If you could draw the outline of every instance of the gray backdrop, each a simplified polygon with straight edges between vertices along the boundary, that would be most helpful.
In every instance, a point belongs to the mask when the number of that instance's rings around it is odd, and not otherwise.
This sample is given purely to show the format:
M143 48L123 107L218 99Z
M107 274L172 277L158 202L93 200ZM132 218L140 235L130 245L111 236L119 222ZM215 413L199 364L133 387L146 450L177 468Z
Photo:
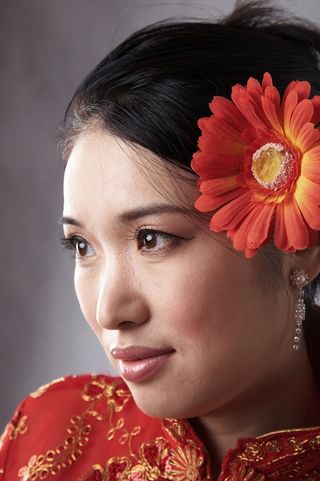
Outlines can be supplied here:
M0 431L20 399L40 384L69 373L105 371L109 369L102 350L82 318L73 290L73 261L60 247L58 240L60 229L57 222L62 210L62 161L57 158L55 144L59 126L67 103L80 80L108 51L136 29L153 21L175 15L217 15L231 10L235 0L184 0L180 1L132 0L2 0L0 10L0 49L1 63L0 92L1 118L0 141L0 213L1 219L0 242L1 287L0 372ZM320 22L320 0L282 0L283 4L291 11Z

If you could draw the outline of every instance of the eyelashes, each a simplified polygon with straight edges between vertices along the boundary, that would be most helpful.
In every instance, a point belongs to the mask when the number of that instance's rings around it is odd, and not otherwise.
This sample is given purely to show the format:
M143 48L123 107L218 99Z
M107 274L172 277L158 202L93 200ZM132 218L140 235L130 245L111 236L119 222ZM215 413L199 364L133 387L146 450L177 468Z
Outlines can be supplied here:
M167 251L179 245L183 240L191 240L166 232L153 229L149 227L141 227L132 231L132 235L125 237L129 240L135 241L137 246L137 250L143 254L148 255L153 255L163 251ZM62 245L66 250L73 252L73 257L78 260L90 257L96 253L90 245L83 237L76 235L72 235L70 236L63 236L59 239Z
M69 237L63 236L60 239L60 241L64 249L65 249L72 252L74 258L78 258L85 257L86 255L86 250L89 245L85 239L79 236L74 236Z

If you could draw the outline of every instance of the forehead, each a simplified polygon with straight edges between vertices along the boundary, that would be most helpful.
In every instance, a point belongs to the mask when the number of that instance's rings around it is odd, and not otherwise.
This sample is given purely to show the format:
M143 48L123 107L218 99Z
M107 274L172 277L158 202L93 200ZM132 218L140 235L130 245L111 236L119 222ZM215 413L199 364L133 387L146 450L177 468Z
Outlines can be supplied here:
M82 134L77 140L67 163L64 180L64 210L76 214L75 210L85 214L87 210L98 209L103 205L120 214L123 209L138 207L149 202L168 200L174 204L187 203L192 206L199 193L196 188L195 177L186 173L181 169L168 163L164 163L152 153L141 148L132 150L133 146L106 132L95 131ZM188 181L186 175L190 176Z

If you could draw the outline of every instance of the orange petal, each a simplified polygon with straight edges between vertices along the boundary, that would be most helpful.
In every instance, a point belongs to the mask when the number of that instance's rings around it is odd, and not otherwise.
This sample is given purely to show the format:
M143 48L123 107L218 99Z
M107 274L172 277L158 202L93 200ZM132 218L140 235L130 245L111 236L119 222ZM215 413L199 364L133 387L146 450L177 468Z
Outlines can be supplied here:
M301 175L298 180L296 186L296 190L295 195L299 195L299 191L300 189L318 205L320 205L320 184L317 183L302 175Z
M292 91L296 91L295 92L297 96L297 101L299 102L306 98L308 98L310 95L311 90L311 86L309 82L305 81L293 81L289 83L289 84L286 88L283 97L284 101Z
M228 230L233 229L238 226L238 225L254 206L250 204L251 193L247 191L242 195L236 198L230 202L219 209L213 216L211 220L210 225L211 229L216 232L220 232L222 230Z
M320 184L320 145L317 145L303 155L301 166L301 175L306 177L315 182Z
M313 204L315 203L308 201L308 197L298 196L300 197L295 196L299 207L305 220L311 229L318 230L320 230L320 207Z
M221 154L225 156L232 155L230 156L237 155L241 155L244 150L243 144L237 143L225 138L221 137L220 138L213 135L204 134L199 137L198 144L199 149L206 153L210 154L215 153Z
M239 171L239 167L242 157L238 157L233 155L228 156L219 154L219 155L212 154L208 154L201 151L196 151L193 155L191 166L194 171L203 178L209 178L220 177L234 174Z
M282 111L284 126L284 130L286 135L288 135L290 127L291 119L292 114L298 102L298 97L297 92L294 90L288 93L287 97L283 100L282 105Z
M271 224L272 219L277 204L265 204L253 221L248 233L247 246L252 249L257 249L262 245L268 240Z
M262 85L263 90L264 90L269 87L273 87L273 83L272 78L269 72L265 72L263 76Z
M253 208L248 214L239 227L235 232L233 236L233 244L236 250L243 250L260 247L264 243L266 239L265 237L260 238L256 235L253 245L249 245L248 238L252 230L253 232L253 225L260 216L264 209L264 204L256 204ZM267 226L267 230L269 230L269 223Z
M284 203L282 203L277 205L275 221L274 236L274 244L280 249L286 252L289 251L289 247L286 229L285 227L284 214Z
M246 90L254 100L255 104L260 107L261 103L261 98L263 94L263 90L258 80L252 77L250 77L247 82Z
M320 122L320 95L313 97L312 101L314 109L314 114L312 119L311 120L312 123L317 124Z
M216 197L222 194L239 187L239 184L237 180L238 175L233 175L235 176L224 177L213 179L206 180L201 183L200 188L201 192L209 196Z
M277 111L280 115L281 99L280 94L277 88L273 86L269 86L265 88L264 93L264 97L271 101L275 106L277 110Z
M302 126L301 130L298 133L295 140L295 144L302 152L306 152L307 151L315 145L320 139L320 134L319 129L314 128L314 124L310 122Z
M213 116L209 119L199 119L198 125L202 131L202 134L214 135L216 138L222 137L227 139L231 141L241 143L241 134L242 130L240 131L236 129L223 119Z
M313 115L314 109L312 103L309 99L305 99L299 103L295 108L292 114L289 128L287 132L293 142L297 139L302 128L306 123L310 122Z
M266 128L265 118L261 107L256 104L251 96L246 92L236 86L232 88L232 92L231 96L233 101L241 113L254 128Z
M242 131L245 127L247 123L246 119L242 115L232 101L223 97L215 96L213 100L209 105L212 112L216 117L223 118L230 126L239 131Z
M261 102L266 117L270 123L271 127L278 132L282 134L283 134L283 131L282 126L279 119L279 112L274 103L270 100L268 98L262 97Z
M284 220L287 236L289 248L290 247L297 250L302 250L306 249L309 245L309 234L304 219L301 214L300 210L294 198L284 201Z
M195 206L196 209L202 212L208 212L212 211L216 209L247 192L247 189L242 187L213 198L204 194L195 200Z

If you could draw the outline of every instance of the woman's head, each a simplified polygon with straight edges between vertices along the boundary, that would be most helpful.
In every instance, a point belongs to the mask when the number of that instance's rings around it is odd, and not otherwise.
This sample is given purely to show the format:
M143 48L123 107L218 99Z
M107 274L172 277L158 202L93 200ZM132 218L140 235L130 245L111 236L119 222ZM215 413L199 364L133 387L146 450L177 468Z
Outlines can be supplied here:
M249 386L270 385L272 372L292 377L298 357L293 358L290 348L294 332L292 319L295 293L289 286L289 272L301 262L289 255L284 263L271 246L249 260L234 250L224 235L214 235L208 228L208 217L196 215L193 205L198 193L190 164L199 136L198 119L209 114L208 105L214 95L229 97L232 85L245 82L252 76L260 79L265 71L270 71L281 93L292 79L309 80L315 93L320 89L317 51L320 46L320 36L316 31L280 18L280 14L256 2L243 2L235 12L217 23L196 21L160 23L145 28L133 35L110 53L88 76L78 89L67 110L64 149L68 161L65 179L65 216L75 218L85 226L67 225L66 236L79 236L74 241L80 255L88 256L76 263L76 290L85 316L103 344L115 368L122 367L110 354L111 347L132 344L174 351L168 362L173 364L167 382L168 392L147 383L132 383L132 390L140 407L154 414L191 416L208 409L211 402L217 408L237 394L230 387L237 385L245 393ZM148 209L155 204L170 205L171 212L161 212L158 207L149 216L139 217L129 211ZM169 395L171 382L181 384L181 392L177 399ZM256 369L248 375L253 362Z
M80 135L71 153L65 173L65 233L78 250L75 271L76 292L84 315L99 339L113 367L125 377L139 407L150 414L169 417L178 416L185 417L196 416L246 398L254 391L266 396L275 380L272 374L277 373L282 383L297 374L296 363L301 361L290 348L294 333L294 325L288 321L294 296L289 293L288 282L280 284L275 277L265 275L267 263L265 255L259 254L249 260L231 248L223 235L210 234L204 220L193 217L193 206L198 193L195 185L182 178L179 167L171 165L169 172L154 154L149 154L149 162L154 166L152 182L123 140L102 131L95 131ZM134 355L143 357L140 346L171 353L166 365L154 375L142 379L119 359L114 357L119 349L135 346ZM284 277L289 279L289 266L284 269ZM125 354L125 359L130 359L131 351Z

